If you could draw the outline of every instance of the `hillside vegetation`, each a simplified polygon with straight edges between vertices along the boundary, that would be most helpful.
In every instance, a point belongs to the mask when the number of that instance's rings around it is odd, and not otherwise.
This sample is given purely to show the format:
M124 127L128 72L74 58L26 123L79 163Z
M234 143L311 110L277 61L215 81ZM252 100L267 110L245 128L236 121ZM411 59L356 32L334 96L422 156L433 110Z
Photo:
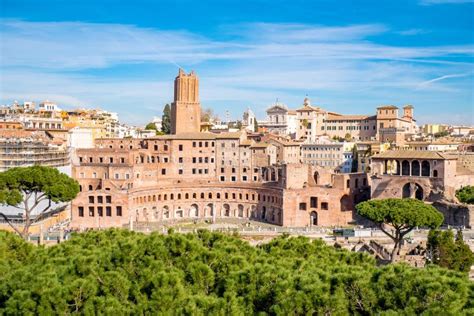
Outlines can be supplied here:
M373 259L364 254L354 253L328 246L319 240L312 241L302 237L280 237L263 246L253 247L237 237L203 231L187 235L172 233L166 236L155 233L149 235L114 229L105 231L95 231L77 235L67 242L47 248L32 246L13 234L0 232L0 315L51 315L55 314L160 315L327 315L368 314L391 315L400 314L455 315L474 313L474 287L464 274L436 267L418 269L396 264L377 268Z

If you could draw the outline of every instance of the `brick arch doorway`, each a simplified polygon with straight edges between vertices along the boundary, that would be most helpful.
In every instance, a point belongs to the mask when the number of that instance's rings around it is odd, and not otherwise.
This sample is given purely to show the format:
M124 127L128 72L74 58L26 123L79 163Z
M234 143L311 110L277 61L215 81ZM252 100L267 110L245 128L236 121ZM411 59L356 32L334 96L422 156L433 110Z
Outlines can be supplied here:
M318 224L318 216L317 212L313 211L310 214L310 225L313 226L317 226Z
M419 200L423 200L424 196L424 193L422 187L417 183L407 183L403 186L402 191L402 198L415 198Z

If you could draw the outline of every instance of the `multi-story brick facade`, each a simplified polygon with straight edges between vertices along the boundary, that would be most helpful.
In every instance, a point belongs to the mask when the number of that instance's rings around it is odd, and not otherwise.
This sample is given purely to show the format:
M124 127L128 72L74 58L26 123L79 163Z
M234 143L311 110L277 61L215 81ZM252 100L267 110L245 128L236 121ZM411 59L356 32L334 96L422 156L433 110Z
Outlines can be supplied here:
M77 149L73 164L73 175L81 184L81 191L72 204L72 226L80 228L122 226L134 222L149 222L168 223L183 219L250 218L285 226L334 225L345 225L353 221L354 202L368 198L368 186L365 174L335 174L323 169L299 163L299 145L293 141L271 137L258 142L248 137L246 132L220 133L179 132L183 129L174 127L175 134L145 139L128 139L112 138L96 140L94 149ZM181 95L183 86L175 82L175 95ZM172 124L187 124L187 117L183 116L180 121Z
M390 150L373 156L371 170L372 175L371 180L372 198L404 198L411 197L429 201L436 201L445 199L450 200L455 200L455 193L457 189L467 185L474 185L474 172L466 168L458 161L459 157L438 152L430 151L400 150Z

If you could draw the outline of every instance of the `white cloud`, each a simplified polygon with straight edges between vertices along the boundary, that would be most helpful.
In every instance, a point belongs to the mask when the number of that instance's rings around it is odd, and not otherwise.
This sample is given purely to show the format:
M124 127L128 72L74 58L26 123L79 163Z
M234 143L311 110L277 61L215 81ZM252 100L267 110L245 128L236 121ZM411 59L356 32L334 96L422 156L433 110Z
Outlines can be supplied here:
M390 31L387 26L376 24L354 25L334 27L297 24L274 24L264 23L242 24L221 29L231 39L218 41L185 31L161 30L128 25L75 22L30 22L15 20L0 20L0 51L2 55L0 62L0 101L19 99L33 99L39 101L47 98L64 105L102 107L119 112L125 121L133 123L145 122L153 115L160 115L162 105L172 99L172 81L174 72L170 75L169 69L177 65L196 69L201 78L201 100L204 105L218 106L217 113L229 108L235 116L249 105L257 108L260 115L264 115L264 108L278 97L291 106L298 106L306 93L316 102L332 110L371 114L377 105L390 102L423 103L424 92L436 96L443 94L455 99L469 91L469 87L433 79L442 71L449 74L462 74L472 68L472 63L457 61L457 57L473 56L474 45L415 47L379 44L370 38ZM139 79L130 77L126 74L111 75L108 70L136 64L154 69ZM407 30L405 35L414 34L420 30Z
M474 0L420 0L420 2L418 2L422 5L428 5L445 4L458 4L469 3L473 3L474 1Z

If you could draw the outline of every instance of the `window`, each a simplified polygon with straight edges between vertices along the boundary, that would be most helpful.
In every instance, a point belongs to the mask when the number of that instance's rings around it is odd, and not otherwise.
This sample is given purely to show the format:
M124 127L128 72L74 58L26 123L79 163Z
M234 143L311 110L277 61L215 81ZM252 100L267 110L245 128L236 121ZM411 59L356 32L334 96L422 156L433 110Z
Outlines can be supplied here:
M89 191L92 191L93 190L93 186L91 185L89 185L88 188Z
M164 151L167 151L168 149L168 145L164 145Z
M158 145L154 145L154 151L158 151Z
M98 213L98 216L101 217L103 216L103 207L101 206L100 205L97 209Z
M120 159L120 163L123 163L121 164L125 163L125 158L121 157Z
M307 207L306 203L299 203L299 210L301 210L306 211Z
M179 169L178 172L180 175L183 174L183 169Z
M183 157L179 157L178 160L179 163L183 163Z
M94 203L94 196L89 196L89 203Z
M103 204L103 196L98 196L97 199L97 203L101 204L102 202Z
M192 142L192 146L195 147L196 147L196 142Z
M220 179L220 181L225 181L225 176L221 176Z
M225 168L221 168L221 173L224 173L225 172Z
M162 169L161 172L162 175L166 175L166 169Z
M183 145L181 144L177 147L179 147L179 151L183 151Z
M346 182L346 188L350 188L350 179L347 179Z
M236 177L234 176L232 176L231 179L231 181L235 182L236 181Z
M122 206L116 206L116 215L118 216L122 216Z
M110 163L113 163L114 161L113 157L110 157L109 160Z
M321 205L321 209L324 210L328 210L328 203L326 202L322 202Z
M106 196L106 203L110 204L111 202L112 204L112 197L110 196Z
M311 197L310 200L310 204L311 208L317 208L318 200L318 198L316 197Z
M78 209L78 216L80 217L84 217L84 208L81 206L79 206Z
M247 181L247 176L242 176L242 181Z
M94 217L94 207L89 207L89 215L90 217Z

